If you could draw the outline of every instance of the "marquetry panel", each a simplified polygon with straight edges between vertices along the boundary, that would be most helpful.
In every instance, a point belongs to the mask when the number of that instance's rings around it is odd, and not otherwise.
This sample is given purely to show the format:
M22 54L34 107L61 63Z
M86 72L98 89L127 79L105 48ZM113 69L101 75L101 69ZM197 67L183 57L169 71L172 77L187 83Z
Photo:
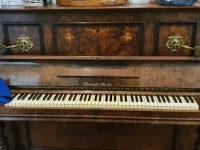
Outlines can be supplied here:
M89 56L94 55L111 56L122 55L120 56L142 55L143 48L142 44L143 40L143 24L139 24L117 23L112 23L108 24L104 23L96 23L90 24L92 23L77 24L54 24L54 33L55 49L55 53L58 55L80 55Z
M44 53L43 34L41 25L38 23L4 23L3 25L4 29L5 45L15 45L17 41L17 38L22 37L29 37L31 42L33 43L33 45L32 49L28 52L23 52L17 48L8 49L7 54L18 55L39 55Z
M196 32L196 28L197 26L195 22L194 23L192 22L187 23L182 22L184 23L160 23L157 25L156 42L155 40L156 45L155 52L156 55L169 56L193 56L195 51L184 48L180 48L177 53L176 51L172 52L172 50L168 49L166 45L166 44L171 36L179 36L181 40L184 44L185 45L189 46L194 47L195 43Z

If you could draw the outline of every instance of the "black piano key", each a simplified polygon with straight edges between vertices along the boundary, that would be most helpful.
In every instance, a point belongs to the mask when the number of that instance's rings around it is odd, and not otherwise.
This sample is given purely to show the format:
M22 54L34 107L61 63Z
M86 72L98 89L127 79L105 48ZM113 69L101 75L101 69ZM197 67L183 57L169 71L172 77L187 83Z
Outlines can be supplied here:
M38 93L36 94L32 97L32 100L37 100L37 97L40 95Z
M84 97L84 101L87 101L88 95L87 93Z
M154 104L155 101L152 95L150 97L151 102L153 102Z
M40 92L38 95L37 93L37 96L35 98L36 101L38 101L42 95Z
M190 96L187 96L191 103L194 103L194 99Z
M143 102L142 96L140 95L139 94L138 99L140 102Z
M73 94L70 94L68 101L71 101L73 97Z
M182 103L182 101L179 96L175 96L179 102L180 103Z
M63 94L60 94L58 98L58 101L61 101L63 96Z
M136 100L134 101L139 102L139 100L136 94L135 99Z
M24 100L28 95L28 93L27 93L23 95L21 99Z
M67 95L68 94L64 94L63 98L62 96L62 101L64 101Z
M163 103L166 103L166 100L164 96L160 96L161 99Z
M20 100L24 95L24 93L23 93L17 97L17 100Z
M111 103L113 100L113 95L109 95L110 99L109 99Z
M32 100L36 100L36 99L38 95L39 94L35 94L32 99Z
M12 94L12 99L13 99L19 94L14 93L16 94Z
M36 95L34 93L30 95L28 99L29 100L30 100Z
M116 95L114 95L114 102L116 102Z
M79 101L82 101L83 99L83 94L81 94Z
M48 102L52 97L54 95L51 93L52 94L48 94L46 98Z
M128 102L127 97L126 95L123 95L125 103L126 102Z
M120 97L120 102L123 102L123 98L121 94Z
M77 94L73 94L72 101L75 101L77 96Z
M39 100L43 94L40 93L37 97L36 100Z
M89 94L88 97L88 101L92 100L91 99L91 94Z
M131 95L131 102L134 102L134 97L135 96Z
M148 96L145 96L148 103L149 101L150 103L150 100Z
M171 102L168 96L164 96L167 102L170 103Z
M60 94L56 94L56 95L53 100L56 101L58 98Z
M99 95L98 101L102 101L101 100L102 95Z
M162 101L160 97L161 96L156 96L158 100L159 103L163 102Z
M106 93L105 99L106 103L108 101L109 97Z
M184 96L184 98L186 102L186 103L190 103L189 98L188 100L187 96Z
M95 95L94 101L97 101L98 97L98 95Z
M173 99L175 103L178 103L177 98L176 100L175 96L172 96Z
M47 99L47 97L51 94L47 94L43 97L43 101Z

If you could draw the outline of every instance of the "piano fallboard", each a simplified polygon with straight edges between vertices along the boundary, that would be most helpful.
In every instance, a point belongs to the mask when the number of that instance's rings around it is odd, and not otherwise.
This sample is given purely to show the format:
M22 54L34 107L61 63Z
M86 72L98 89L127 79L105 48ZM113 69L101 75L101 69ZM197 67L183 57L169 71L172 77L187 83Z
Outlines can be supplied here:
M59 56L49 57L35 56L14 56L16 57L8 56L0 56L0 74L3 79L8 80L9 85L18 86L18 85L29 86L59 86L80 87L78 86L105 87L113 88L116 87L139 87L178 88L200 88L200 80L199 76L200 72L199 62L199 58L189 57L182 57L178 58L168 57L155 57L151 56L147 57L126 57L123 59L120 57L83 57L79 56L75 57Z

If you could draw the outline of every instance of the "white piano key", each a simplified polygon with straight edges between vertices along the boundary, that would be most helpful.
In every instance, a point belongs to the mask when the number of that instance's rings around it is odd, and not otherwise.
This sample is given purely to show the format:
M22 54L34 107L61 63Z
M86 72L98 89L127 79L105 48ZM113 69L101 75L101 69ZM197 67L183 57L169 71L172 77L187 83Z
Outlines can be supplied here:
M145 96L146 104L146 108L150 109L154 109L155 105L152 101L150 97L149 96Z
M131 99L130 104L130 108L133 109L137 109L137 106L136 99L134 95L131 95L130 97Z
M130 110L131 106L131 95L127 95L127 100L128 104L127 108L129 108Z
M166 102L166 109L173 110L173 106L168 96L162 96L162 98L164 98Z
M69 106L69 100L68 102L70 95L71 94L66 94L66 95L63 101L64 105L64 108L68 108Z
M152 104L153 108L154 109L158 109L158 104L156 100L155 99L156 96L149 96L149 98L153 105Z
M110 95L110 99L112 99L108 102L110 103L108 104L111 109L114 108L115 108L116 102L115 100L114 102L115 97L114 99L114 95Z
M88 104L89 100L88 102L89 96L90 95L86 94L83 101L84 101L83 104L83 108L87 108L88 106Z
M176 96L173 96L173 99L176 99L178 107L178 109L182 110L182 102L181 104Z
M86 96L86 94L82 94L81 98L82 96L81 100L80 98L79 107L83 108L84 106L85 101L84 100Z
M191 108L191 110L199 110L199 107L197 103L194 99L194 98L190 96L185 96L190 100L191 104L190 102Z
M121 99L120 104L121 108L126 108L127 102L125 100L125 96L123 95L121 95Z
M146 99L143 99L146 97L138 96L141 104L139 105L141 105L141 109L145 109L146 107Z
M90 101L88 103L87 107L90 108L95 108L95 103L94 105L95 101L95 95L93 94L91 95L90 96Z
M174 110L179 110L180 108L179 104L177 103L179 102L175 102L174 98L171 96L169 96L169 98L171 102L174 107Z
M79 99L80 101L81 94L77 94L74 101L72 102L73 104L72 103L73 107L78 108L80 108L79 103Z
M191 110L190 104L187 102L183 96L180 96L180 98L184 104L183 105L183 109L186 110Z
M160 99L162 103L163 109L165 109L170 110L171 108L169 103L165 97L163 96L159 96Z
M101 95L101 100L99 104L100 104L101 108L106 108L107 107L106 100L106 95Z
M119 109L120 107L120 95L116 95L116 103L115 108Z

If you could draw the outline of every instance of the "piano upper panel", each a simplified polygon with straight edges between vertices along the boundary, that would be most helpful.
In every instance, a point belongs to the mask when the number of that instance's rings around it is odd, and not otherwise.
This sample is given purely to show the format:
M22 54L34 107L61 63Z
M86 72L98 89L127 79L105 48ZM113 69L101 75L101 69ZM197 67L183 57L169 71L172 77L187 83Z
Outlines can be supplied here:
M189 50L186 48L181 48L177 52L173 52L165 46L168 40L169 42L169 37L174 36L180 37L184 44L191 47L197 46L200 40L199 27L199 12L200 4L197 3L193 6L187 7L187 12L184 6L174 7L160 7L155 4L139 5L126 5L111 7L71 7L66 9L66 7L54 6L35 8L10 7L0 8L0 31L2 31L0 42L6 45L12 45L16 43L17 38L22 36L29 37L34 44L32 49L28 52L16 51L16 48L12 48L2 54L11 55L48 55L71 56L150 56L154 55L167 56L196 56L200 55L199 51L195 50Z
M182 57L175 59L168 57L130 57L126 58L116 57L64 57L57 56L51 57L40 56L34 57L23 57L1 56L0 63L0 76L4 79L9 80L9 85L14 86L40 86L59 87L63 86L68 87L107 87L109 88L138 87L155 88L153 87L162 88L191 88L191 89L200 87L200 80L199 76L200 72L199 59L197 58L186 57Z

